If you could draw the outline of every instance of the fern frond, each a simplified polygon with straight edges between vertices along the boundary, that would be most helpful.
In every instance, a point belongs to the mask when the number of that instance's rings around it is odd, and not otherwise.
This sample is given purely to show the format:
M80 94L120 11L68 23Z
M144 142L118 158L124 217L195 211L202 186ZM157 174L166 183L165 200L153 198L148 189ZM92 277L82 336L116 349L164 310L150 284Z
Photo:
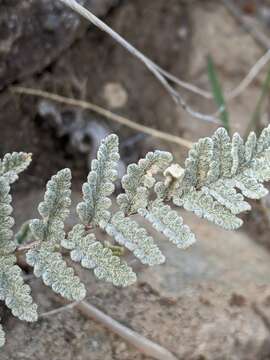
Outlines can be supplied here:
M266 150L263 157L262 158L258 158L252 165L251 172L258 181L261 182L269 181L270 179L270 149L268 150Z
M136 222L125 216L125 214L121 211L119 211L113 215L110 223L106 226L105 231L116 240L116 242L130 250L143 264L154 265L163 263L165 260L165 258L151 236L150 237L145 229L140 227Z
M188 247L193 244L196 240L194 235L188 226L183 224L183 220L176 211L172 210L170 206L164 204L161 199L156 199L155 201L151 202L147 209L139 209L139 214L144 217L151 223L156 230L162 233L173 243L179 248L184 249Z
M0 177L0 300L4 300L6 304L12 311L13 315L23 320L30 321L35 321L37 318L37 308L36 304L33 304L32 298L30 295L30 289L28 285L24 284L20 268L16 265L16 258L13 254L16 248L16 245L12 238L13 234L12 228L14 224L14 219L10 216L12 212L11 201L11 197L9 193L10 189L7 177Z
M117 178L117 169L119 157L118 140L117 135L112 134L103 140L98 150L97 159L93 160L91 164L91 171L88 176L87 182L83 186L83 195L84 201L77 205L77 210L78 214L83 224L88 225L99 225L103 227L106 225L110 218L110 213L108 210L111 205L111 201L109 197L113 192L115 187L113 183Z
M41 202L38 209L43 220L37 219L31 220L29 225L32 233L35 239L40 242L36 249L29 250L26 255L26 260L29 265L34 267L34 274L38 277L42 277L44 283L52 288L55 292L60 294L70 300L81 300L86 294L85 288L78 277L74 275L74 270L67 265L59 251L61 242L65 239L64 222L69 213L69 207L71 202L70 197L71 173L69 169L63 169L53 176L48 183L43 202Z
M195 187L197 188L202 186L207 183L208 177L211 172L209 160L213 158L213 141L209 138L199 139L198 143L194 144L192 148L189 153L189 155L185 162L186 169L185 171L184 182L188 183L188 187Z
M262 130L262 132L257 142L256 155L260 157L263 156L264 156L265 151L269 150L270 146L270 125Z
M5 343L5 333L1 324L0 325L0 347L3 347Z
M9 153L4 156L3 160L0 160L0 176L6 179L6 181L10 184L16 181L18 177L18 174L25 170L29 165L31 162L31 154L22 152L16 153L18 152L12 152L14 153Z
M63 169L53 176L47 184L47 188L44 197L44 201L39 204L38 210L43 220L35 219L30 221L30 228L35 239L39 241L48 241L56 244L60 244L62 239L65 237L64 226L64 221L69 214L69 207L71 203L70 197L71 191L70 192L71 182L71 173L69 169Z
M117 200L118 204L123 211L127 214L132 214L137 212L139 208L144 208L148 205L149 189L153 187L155 183L155 179L153 175L164 171L169 165L172 161L172 155L168 152L162 151L158 151L153 152L149 152L144 159L139 160L138 164L130 164L127 169L127 174L123 176L122 181L122 186L126 193L118 195Z
M239 174L229 182L231 185L237 188L242 192L245 197L253 199L259 199L267 195L268 191L262 184L258 182L258 180L250 170L250 172L246 171L242 171L244 172Z
M33 303L32 298L30 294L30 288L26 283L25 285L21 274L21 270L16 264L16 257L12 255L7 256L0 256L0 300L5 301L6 306L11 309L13 315L17 317L22 320L32 322L37 320L37 305Z
M204 218L218 225L223 227L228 230L238 229L242 224L242 220L237 217L228 209L217 201L216 201L209 195L202 191L191 191L185 195L181 198L184 209L193 212L199 217ZM175 204L178 205L176 199L174 199Z
M73 261L80 262L83 267L90 269L94 269L94 274L98 279L113 283L116 286L122 286L124 287L133 284L136 280L136 275L128 265L118 257L113 255L112 251L108 248L104 247L100 242L96 240L95 235L87 233L84 226L80 224L74 226L67 239L62 242L62 246L71 251L71 258Z
M12 253L16 248L16 244L12 239L13 233L12 228L14 224L14 219L10 216L13 210L10 204L11 202L10 187L6 179L0 176L0 255L6 255Z
M234 215L250 209L250 205L243 198L259 199L266 195L269 191L260 183L270 179L270 127L264 129L258 141L255 134L251 133L248 137L245 143L238 133L234 134L231 141L225 129L221 128L216 131L212 138L201 139L198 143L193 146L185 163L186 167L182 182L173 195L173 201L177 206L182 206L187 210L193 211L197 215L205 218L227 229L237 229L243 222Z
M74 275L74 270L70 267L68 267L62 256L59 252L55 251L55 246L51 244L43 243L38 250L33 249L28 251L26 256L27 262L29 265L34 267L34 275L37 277L42 277L44 284L52 288L53 291L61 295L67 299L72 301L76 300L77 301L81 300L85 297L86 293L85 287L80 281L79 277Z
M244 197L241 193L237 192L235 188L231 186L230 181L222 180L220 179L207 187L203 187L202 190L206 194L210 195L222 205L228 209L235 215L240 213L251 209L250 204L244 201Z
M209 183L213 182L221 178L225 178L230 177L231 173L232 162L231 147L231 141L230 137L227 132L224 128L218 128L212 137L214 148L214 157L210 158L211 160L211 165L213 170L211 178Z

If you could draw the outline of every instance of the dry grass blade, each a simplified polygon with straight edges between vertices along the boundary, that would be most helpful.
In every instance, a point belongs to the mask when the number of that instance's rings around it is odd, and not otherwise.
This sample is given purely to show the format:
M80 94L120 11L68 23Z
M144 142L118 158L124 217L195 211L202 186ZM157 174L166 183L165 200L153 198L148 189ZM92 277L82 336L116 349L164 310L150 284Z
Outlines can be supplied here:
M84 101L66 97L51 93L37 89L26 88L24 87L14 86L9 89L14 93L23 94L45 98L53 101L68 105L79 107L90 110L97 113L102 116L108 119L121 124L135 130L149 135L153 137L183 146L187 148L191 148L193 144L189 141L180 137L167 133L145 126L137 123L131 120L119 115L113 113L96 105L89 102Z
M180 105L189 115L200 120L216 123L219 123L218 119L213 115L203 114L191 108L185 101L182 97L169 83L163 75L159 70L159 67L155 64L143 54L107 25L88 10L74 0L58 0L66 5L85 18L101 30L105 32L120 44L130 53L142 62L149 70L158 80L172 97L176 104Z
M140 352L157 360L178 360L171 352L164 348L132 330L121 324L104 313L96 308L92 305L84 301L75 306L83 315L96 321L104 326L111 331L118 335L125 340L130 344L137 348Z

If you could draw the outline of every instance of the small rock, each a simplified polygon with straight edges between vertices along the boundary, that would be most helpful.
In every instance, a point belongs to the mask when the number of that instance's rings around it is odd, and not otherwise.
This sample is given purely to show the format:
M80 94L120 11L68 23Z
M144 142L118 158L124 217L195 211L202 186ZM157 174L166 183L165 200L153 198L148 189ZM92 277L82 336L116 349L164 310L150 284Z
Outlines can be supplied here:
M125 106L127 102L128 98L128 95L126 91L123 86L119 83L107 83L104 87L104 91L103 95L109 107L114 108L121 108Z

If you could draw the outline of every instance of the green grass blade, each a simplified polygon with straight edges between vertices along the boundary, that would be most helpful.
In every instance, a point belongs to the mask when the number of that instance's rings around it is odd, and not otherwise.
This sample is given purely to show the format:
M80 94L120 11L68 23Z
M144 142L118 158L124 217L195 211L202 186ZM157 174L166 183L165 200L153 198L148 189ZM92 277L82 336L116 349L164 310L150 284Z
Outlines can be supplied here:
M220 119L225 129L230 133L230 127L229 116L228 112L226 108L225 97L224 99L223 91L218 78L216 69L213 61L210 55L207 57L207 61L208 77L210 82L213 95L215 101L218 107L225 109L221 112L220 117Z

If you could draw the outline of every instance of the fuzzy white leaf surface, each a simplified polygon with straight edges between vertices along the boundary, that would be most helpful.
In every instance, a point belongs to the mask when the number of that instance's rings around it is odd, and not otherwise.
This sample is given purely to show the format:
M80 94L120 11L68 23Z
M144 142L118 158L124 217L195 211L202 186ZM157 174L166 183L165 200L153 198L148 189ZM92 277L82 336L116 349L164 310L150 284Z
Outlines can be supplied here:
M116 240L116 242L125 247L133 253L143 264L154 265L161 264L165 262L165 258L158 247L154 242L154 239L147 233L146 229L141 227L133 220L126 216L122 211L118 211L112 218L110 223L106 226L105 231Z
M88 234L85 230L84 226L80 224L74 226L67 239L62 242L63 246L71 251L71 259L77 262L80 262L83 267L90 269L94 269L94 274L98 279L113 283L113 285L124 287L133 284L136 280L136 275L125 261L121 261L119 257L113 255L112 251L108 248L104 247L102 243L96 240L95 234Z
M117 178L117 170L119 157L118 138L116 134L111 134L103 140L98 150L97 159L93 160L91 164L91 170L88 176L87 181L83 186L83 197L84 201L78 204L77 208L77 212L83 224L88 225L99 225L104 228L110 219L110 214L109 209L111 205L111 201L109 197L115 190L114 182Z
M173 243L180 249L185 249L195 243L196 239L194 234L193 234L188 226L183 224L183 220L180 216L176 211L172 210L170 206L166 205L159 198L151 203L147 209L139 209L139 214L144 217L151 223L156 230L163 234Z

